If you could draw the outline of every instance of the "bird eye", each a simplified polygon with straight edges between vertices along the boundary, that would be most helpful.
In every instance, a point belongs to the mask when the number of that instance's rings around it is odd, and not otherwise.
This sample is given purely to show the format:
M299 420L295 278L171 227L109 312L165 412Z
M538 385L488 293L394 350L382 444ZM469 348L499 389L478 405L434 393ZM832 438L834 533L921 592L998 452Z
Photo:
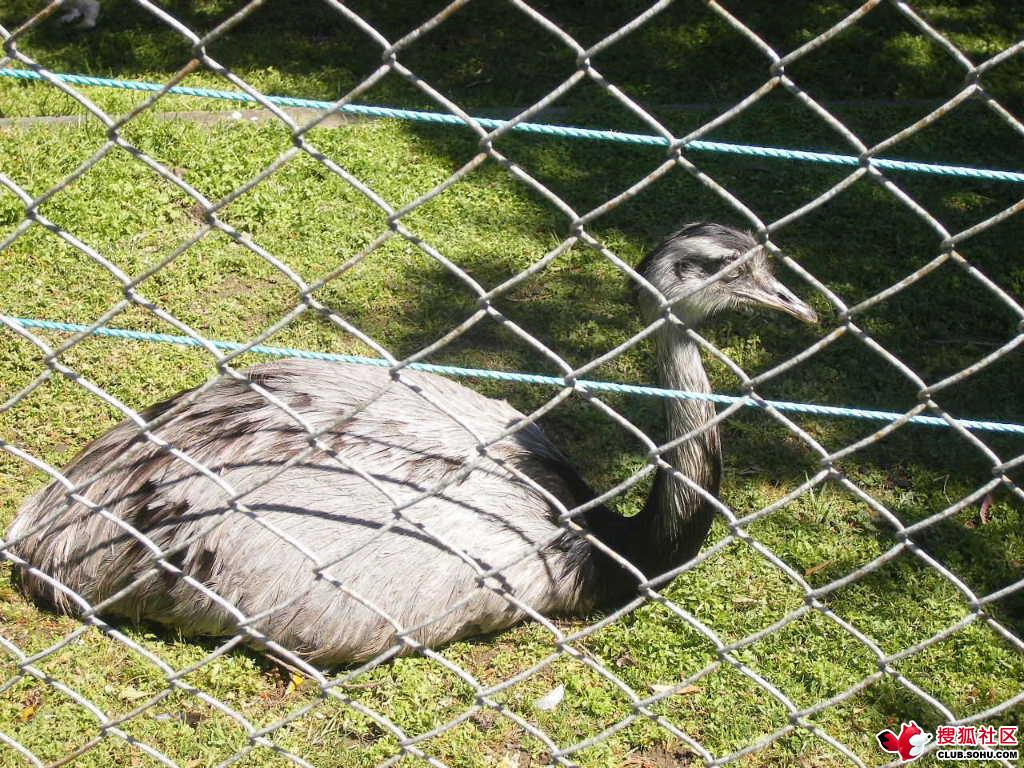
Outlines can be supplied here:
M714 275L728 266L730 260L714 257L690 254L686 258L675 261L673 265L674 274L678 279L697 278L702 279ZM731 272L722 279L731 279L735 274Z
M709 275L712 275L722 270L727 264L725 260L718 258L705 257L698 260L699 265L704 272Z

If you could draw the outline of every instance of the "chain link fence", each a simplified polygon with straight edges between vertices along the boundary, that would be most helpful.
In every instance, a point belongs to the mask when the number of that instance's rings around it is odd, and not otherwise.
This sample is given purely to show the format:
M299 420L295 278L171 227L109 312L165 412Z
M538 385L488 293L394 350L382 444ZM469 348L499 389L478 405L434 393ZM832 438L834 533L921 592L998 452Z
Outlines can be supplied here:
M62 765L88 759L101 744L122 740L143 765L196 766L181 743L148 737L138 724L179 699L197 702L223 716L245 741L218 763L246 765L267 757L301 766L323 764L288 733L298 722L322 716L328 705L356 714L387 747L383 755L352 744L366 764L472 764L440 758L435 746L443 736L502 720L538 748L549 765L587 764L592 750L643 723L679 747L668 762L772 764L771 745L802 735L828 758L801 764L878 764L894 757L849 744L821 719L884 681L938 723L963 726L1018 722L1024 687L966 709L952 707L902 671L901 663L929 653L971 627L984 626L1016 655L1024 651L1024 640L994 607L1024 590L1022 578L983 593L918 542L932 528L1001 492L1018 505L1024 496L1013 476L1023 459L1007 459L938 403L943 393L1008 360L1024 339L1024 307L963 254L964 245L1021 212L1021 201L963 230L951 232L874 160L969 101L983 104L1017 139L1024 138L1024 123L986 90L986 75L1024 50L1023 40L976 64L907 2L868 2L788 54L777 50L722 4L707 1L703 8L748 41L764 60L764 81L745 98L687 135L676 135L596 66L600 54L656 20L672 2L659 1L590 47L583 46L550 17L526 2L507 2L508 23L531 25L572 52L577 66L558 86L507 121L480 121L405 65L402 57L470 3L455 1L400 38L386 37L351 6L331 0L326 3L357 34L379 47L380 66L327 110L299 119L211 55L220 38L260 11L262 0L244 3L206 34L190 28L160 4L134 1L191 48L192 60L125 116L110 116L82 86L67 83L21 49L20 41L67 10L55 1L17 27L3 29L5 66L28 70L74 101L107 132L101 147L58 184L40 194L30 192L21 168L0 169L0 184L20 201L22 216L0 243L0 259L31 230L42 227L118 282L124 298L55 346L38 328L4 315L4 334L32 345L44 362L0 407L14 418L37 389L63 377L123 414L140 436L191 468L229 499L230 515L243 516L301 557L336 589L378 612L374 594L359 594L331 576L329 561L246 505L245 494L179 446L162 441L159 427L171 417L137 412L68 363L74 349L131 308L143 308L214 359L221 376L196 390L195 400L225 377L238 381L305 430L309 445L290 460L293 465L324 449L347 470L378 487L373 466L354 466L323 441L339 424L314 425L240 370L237 360L307 314L318 314L343 336L357 339L385 362L393 381L468 431L479 454L411 500L393 499L394 524L414 526L429 540L460 557L480 583L537 624L548 650L519 669L503 670L489 681L443 649L432 649L415 640L420 627L395 626L396 643L364 664L326 671L309 662L301 649L282 646L260 630L260 620L302 598L291 594L261 616L244 616L227 597L185 571L175 554L89 498L91 480L77 484L8 435L0 446L19 463L56 481L73 498L138 540L150 564L137 580L97 606L16 553L17 540L0 541L2 557L48 585L80 613L80 627L31 652L14 632L0 631L5 663L1 691L38 690L69 703L87 717L52 727L70 731L65 755L38 754L18 734L34 714L29 704L0 730L2 765ZM501 567L480 562L411 513L417 502L502 459L489 451L500 437L477 435L456 407L417 386L407 369L429 360L485 320L495 321L557 370L561 387L509 430L524 430L567 401L580 400L618 425L649 452L647 461L601 493L598 501L612 501L668 467L661 446L600 391L580 381L644 342L662 323L678 321L670 313L587 364L577 367L499 308L501 299L575 247L583 246L634 284L647 282L597 233L596 222L672 173L688 173L742 220L791 275L801 278L837 317L812 345L754 377L705 334L688 330L703 352L737 376L745 394L730 400L712 423L723 423L753 403L820 461L820 469L767 505L744 513L716 500L716 517L724 532L696 558L666 574L642 574L636 597L613 612L574 623L543 615L501 580ZM963 88L909 126L870 147L788 73L799 61L857 25L880 4L896 10L914 31L963 71ZM857 165L828 189L776 221L764 221L701 164L692 147L772 92L785 91L845 141ZM197 71L214 72L287 127L292 143L275 162L229 193L215 199L127 137L126 128ZM480 152L443 181L405 205L395 206L343 162L317 146L314 129L360 100L385 78L398 77L477 137ZM664 157L654 170L592 210L580 212L497 145L586 80L662 141ZM932 260L855 305L784 252L781 232L861 181L870 181L935 234ZM225 209L301 155L378 206L388 221L378 237L311 283L231 220ZM445 243L425 239L409 220L488 161L499 166L561 215L567 234L529 267L494 287L484 285L446 255ZM202 224L187 242L139 274L130 274L41 209L114 153L128 153L193 202ZM435 342L401 358L322 298L322 288L344 276L394 238L404 240L475 296L477 310ZM975 362L939 380L926 380L874 337L861 317L945 265L956 265L963 278L1015 317L1016 331ZM293 306L252 339L227 350L148 296L143 283L205 238L222 235L278 273L299 295ZM919 403L836 451L759 393L816 354L852 336L910 381ZM845 458L901 430L924 429L909 422L930 416L988 459L992 478L967 495L908 524L840 466ZM757 523L831 483L872 509L894 538L878 556L820 584L757 537ZM959 593L962 613L944 628L894 652L830 605L835 593L871 578L899 557L910 557ZM673 578L715 566L715 558L736 545L756 553L766 569L800 594L801 604L749 635L725 638L694 606L664 590ZM106 618L103 609L155 579L176 579L238 619L235 637L203 646L188 665L176 666L132 632ZM865 648L877 669L810 704L797 701L746 653L759 642L802 627L818 619ZM706 665L646 691L628 683L622 667L648 661L612 652L595 653L587 643L604 630L652 606L712 648ZM662 706L730 671L757 703L785 712L777 726L730 749L713 749ZM269 719L255 721L242 700L214 696L196 675L245 643L261 645L306 688L307 698ZM539 712L557 711L565 688L553 690L536 711L508 705L507 693L570 659L623 703L606 724L567 740L550 735ZM369 675L409 652L456 681L467 698L448 701L447 714L424 728L412 728L358 694ZM93 700L73 667L47 667L50 661L96 632L125 650L125 657L159 674L164 684L115 710ZM578 524L583 509L558 509L559 526L622 560ZM499 747L491 764L528 765L527 751L509 759ZM224 517L212 520L203 535L212 536Z

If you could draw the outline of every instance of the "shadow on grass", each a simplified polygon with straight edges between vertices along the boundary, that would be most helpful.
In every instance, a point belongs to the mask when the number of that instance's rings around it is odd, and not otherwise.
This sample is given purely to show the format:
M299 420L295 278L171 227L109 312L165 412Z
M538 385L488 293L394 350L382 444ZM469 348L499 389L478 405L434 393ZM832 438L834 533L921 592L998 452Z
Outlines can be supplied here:
M401 62L457 102L477 108L519 106L532 102L567 78L575 68L575 55L565 43L520 12L500 4L469 4L400 54ZM668 7L624 40L597 55L592 63L610 80L650 104L737 101L768 78L768 58L725 21L696 2L679 2ZM275 70L289 86L305 82L304 90L289 95L335 99L380 66L380 46L326 4L305 5L300 14L287 4L267 3L208 47L212 57L240 73ZM821 49L786 69L813 95L827 99L947 98L962 85L963 69L892 7L883 4ZM187 40L129 0L105 0L99 26L88 33L61 25L54 18L35 28L20 45L51 69L111 76L132 72L174 72L191 57ZM977 61L986 59L1024 35L1024 22L1003 3L989 0L957 6L929 1L915 3L915 9ZM839 1L790 3L783 15L770 3L748 0L729 6L734 15L782 54L798 48L842 19L851 9ZM585 6L563 0L534 3L534 7L586 47L595 43L651 7L647 0L602 0ZM358 2L349 6L393 42L445 7L446 3ZM211 0L199 3L177 0L163 4L171 14L202 36L245 5L231 0ZM1012 59L986 75L986 82L1011 109L1021 106L1019 83L1024 65ZM409 106L431 102L412 87L393 78L369 94L372 101ZM11 29L38 10L35 0L11 0L0 13L0 22Z
M880 187L864 181L781 232L776 241L851 306L924 266L939 253L939 236ZM482 108L529 104L573 71L573 55L529 22L509 23L506 12L471 4L402 61L467 107ZM972 364L1018 334L1018 319L999 298L954 264L946 264L901 293L858 316L857 325L930 384ZM608 78L653 103L735 100L764 79L767 63L728 26L694 6L678 3L635 36L598 57L596 64ZM579 248L496 302L508 317L575 365L594 359L641 329L626 280L595 253ZM284 4L269 4L210 49L212 55L244 73L275 67L284 87L304 79L309 89L293 95L336 98L380 64L378 50L324 6L297 15ZM949 97L963 76L928 44L888 32L899 14L886 6L796 68L795 77L816 96L831 98ZM907 427L839 464L886 498L905 524L933 515L992 477L991 460L954 433ZM133 4L107 1L102 28L89 36L49 24L31 35L24 48L53 69L109 74L174 71L188 59L188 49ZM651 172L663 159L657 151L508 137L498 145L505 154L583 214ZM762 395L783 399L898 410L914 405L916 386L896 367L850 335L764 386ZM347 295L343 279L325 288L325 301L358 324L382 333L394 351L406 355L436 340L476 310L472 295L457 277L425 258L401 272L401 317L379 318ZM632 263L675 225L698 217L742 224L732 209L678 168L594 223L592 229ZM914 540L983 595L1021 579L1022 540L1011 524L969 526L966 514L933 525ZM744 413L725 429L728 488L742 475L788 490L818 470L817 456L780 425ZM843 177L836 171L702 156L694 161L768 220L791 211ZM577 400L546 417L544 427L601 491L642 461L636 446L616 425ZM821 330L808 329L780 316L727 318L707 334L751 373L763 371L803 351L839 322L824 297L814 296L824 320ZM900 150L956 158L956 162L1012 166L1018 144L1004 142L1005 127L979 108L955 114ZM1014 187L988 182L899 177L898 184L955 232L1016 203ZM1024 395L1019 385L1019 351L935 396L953 415L1022 422ZM842 16L839 4L800 2L783 16L762 2L737 5L736 14L781 49L792 49ZM484 321L446 347L435 361L500 360L509 370L550 371L553 366L534 349L491 321ZM1024 222L1019 215L964 244L963 255L1012 296L1024 295L1024 269L1014 257L1024 236ZM779 95L727 128L751 143L807 146L821 136L818 122L791 113L792 102ZM941 28L974 39L1020 38L1022 22L997 2L935 8ZM581 16L575 3L544 3L539 10L561 20L587 45L647 6L607 2ZM581 88L566 100L572 118L596 125L636 128L635 122L596 89ZM409 129L431 151L456 166L472 157L477 146L468 134L417 126ZM397 36L431 11L405 2L362 7L388 35ZM844 107L843 118L885 133L914 119L914 110ZM833 451L867 434L862 423L800 421ZM396 77L370 93L366 101L433 108L434 104ZM643 430L664 440L658 403L609 398ZM226 3L175 3L168 8L191 24L207 29L224 16ZM528 225L553 244L568 233L569 221L544 202ZM1011 109L1022 104L1018 61L994 72L994 89ZM481 256L461 266L488 289L510 277L509 266ZM992 612L1019 635L1024 633L1024 596L1019 592L999 602ZM646 344L625 356L614 373L652 379L651 350ZM920 711L920 701L898 689L880 696L880 707L897 718ZM552 391L493 386L525 411L539 406ZM1024 451L1019 438L981 436L1004 461ZM894 593L901 585L881 570L862 580L878 594ZM672 127L696 124L714 113L666 113ZM721 367L711 366L715 387L736 392L737 382ZM1021 519L1021 501L998 497L1009 523ZM4 11L4 24L32 5L24 0ZM887 547L894 539L882 525L872 536ZM281 35L280 47L265 45L268 27ZM522 197L541 200L523 186ZM872 47L879 56L859 58Z

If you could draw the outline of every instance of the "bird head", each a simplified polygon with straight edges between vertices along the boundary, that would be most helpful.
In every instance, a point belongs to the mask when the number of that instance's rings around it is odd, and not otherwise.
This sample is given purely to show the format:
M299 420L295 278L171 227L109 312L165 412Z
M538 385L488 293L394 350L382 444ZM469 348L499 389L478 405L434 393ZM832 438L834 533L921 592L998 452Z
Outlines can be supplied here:
M817 322L817 315L811 307L799 298L773 275L767 251L748 233L715 223L694 223L685 226L668 237L641 262L636 270L672 303L674 312L689 325L696 326L706 319L726 310L770 307L811 323ZM639 289L641 306L649 321L658 315L658 303L648 290ZM741 258L752 252L748 259Z

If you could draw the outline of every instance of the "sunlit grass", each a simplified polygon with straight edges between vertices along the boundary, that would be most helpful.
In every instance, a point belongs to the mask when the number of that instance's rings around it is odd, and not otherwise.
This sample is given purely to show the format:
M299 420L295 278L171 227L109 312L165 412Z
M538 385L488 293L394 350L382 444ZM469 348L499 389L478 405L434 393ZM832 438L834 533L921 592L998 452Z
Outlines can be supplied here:
M664 590L672 605L647 604L575 645L579 653L602 664L642 698L697 675L695 683L650 710L721 757L787 725L787 708L733 665L761 676L800 709L839 695L879 669L875 654L843 626L848 622L888 655L922 642L971 614L962 592L910 551L821 599L829 613L811 609L762 639L750 637L806 606L803 590L750 544L738 539ZM302 154L218 213L311 283L389 231L386 213L324 166ZM569 219L497 164L490 161L402 222L487 288L533 264L568 235ZM194 200L117 148L40 209L131 277L163 261L205 224ZM865 181L780 233L776 242L851 305L888 286L938 254L939 238L881 187ZM185 678L260 728L314 703L313 711L271 733L274 743L322 766L373 766L399 752L394 733L253 652L234 650ZM396 237L316 293L319 299L399 356L411 354L443 335L477 308L469 288L413 244ZM857 320L864 330L929 382L966 367L1018 333L1016 316L962 270L948 265ZM211 233L138 285L138 292L208 338L248 341L300 302L299 290L286 276L223 233ZM574 365L591 360L641 330L624 275L596 252L577 246L497 301L502 312ZM949 430L906 428L836 464L841 473L908 525L947 508L991 478L991 460ZM833 481L747 526L747 532L814 588L825 587L890 550L898 541L886 517ZM312 132L307 140L398 209L444 181L479 149L470 133L377 122ZM36 225L0 254L0 311L13 315L89 323L124 297L112 273ZM261 171L293 145L282 126L231 122L206 127L143 116L123 136L215 202ZM981 617L952 636L892 666L962 717L985 710L1020 693L1024 659ZM564 656L493 698L508 711L539 726L563 749L636 713L625 693L579 660ZM1021 503L999 493L984 518L976 504L916 535L915 544L983 596L1021 579L1024 562ZM743 412L727 422L725 502L742 517L777 501L821 469L818 455L767 414ZM500 150L582 213L657 168L663 157L650 150L509 136ZM73 347L61 360L135 409L206 380L216 369L204 351L96 338ZM770 397L866 407L910 408L916 387L867 346L849 335L758 390ZM25 45L56 68L105 70L141 79L172 73L184 53L125 4L106 3L103 27L92 38L49 28ZM0 437L59 467L122 416L77 385L57 375L0 415ZM343 691L414 736L432 730L475 705L472 687L429 659L408 657L372 670ZM166 686L160 670L94 628L40 663L41 672L71 685L111 717L128 712ZM678 168L587 228L633 265L671 227L696 217L738 222L729 207ZM250 743L241 724L189 693L177 692L121 727L186 767L216 764ZM47 763L85 744L100 733L90 712L46 684L26 677L0 693L0 728ZM644 466L642 447L596 409L577 398L556 409L542 424L597 489L606 489ZM34 196L45 192L105 145L101 127L0 129L0 169ZM824 318L818 329L778 316L728 317L705 333L747 373L765 372L839 325L828 300L787 276ZM882 762L873 733L905 718L933 729L943 717L888 676L811 719L871 765ZM770 220L796 208L843 177L840 171L704 156L700 166ZM454 766L495 766L510 755L545 762L549 748L500 712L487 708L421 746L428 754ZM980 110L957 113L898 149L906 156L1012 168L1021 140ZM280 18L243 26L219 51L264 91L334 98L357 77L342 68L368 54L357 44L332 67L310 49L308 64L273 70L242 44ZM495 636L452 644L440 652L489 687L556 652L550 632L527 624ZM994 183L900 177L899 182L954 232L1015 203L1020 190ZM694 754L650 716L642 716L572 758L588 766L685 764ZM936 397L956 415L1021 422L1024 418L1017 352ZM836 138L779 94L719 131L726 139L820 149ZM433 356L430 361L549 373L553 364L493 321L485 321ZM10 587L6 565L0 595L0 633L28 654L40 652L81 625L35 607ZM963 254L1014 297L1024 295L1024 269L1012 257L1024 233L1018 216L963 246ZM446 84L478 106L521 103L563 53L543 48L527 85L474 83L473 67L451 72ZM843 766L844 756L800 728L743 759L743 765ZM712 66L703 62L674 92L675 63L648 85L651 99L662 103L730 98L745 82L739 57L714 94L698 91ZM369 348L309 311L268 341L275 345L364 354ZM0 331L0 401L16 395L45 368L42 352L8 331ZM117 629L179 670L199 661L219 645L125 624ZM44 86L0 82L3 115L77 114L81 108ZM0 522L5 528L26 496L47 478L5 452L0 455ZM672 26L668 17L644 39L696 50L733 50L714 22ZM843 119L882 136L917 118L915 107L843 106ZM601 368L595 377L649 384L654 368L650 345L640 344ZM874 428L857 422L800 419L800 425L830 451L849 444ZM600 95L582 90L570 103L573 118L597 126L629 122ZM74 765L149 764L150 757L110 735ZM650 435L663 436L658 402L611 396L607 401ZM895 35L885 54L925 79L937 53ZM544 403L553 390L472 383L528 412ZM993 620L1020 636L1024 606L1018 594L987 607ZM177 332L141 307L131 307L111 325L161 332ZM0 239L21 223L25 209L13 194L0 190ZM606 65L639 89L652 62L621 56ZM371 94L380 103L425 106L394 82ZM114 114L139 101L130 93L89 91ZM708 361L716 390L739 392L739 382L725 366ZM736 651L723 663L712 641L684 620L675 605ZM567 696L554 712L537 711L532 702L561 683ZM980 51L1015 33L986 17ZM647 489L642 483L615 503L625 514L637 510ZM284 759L260 745L241 764L280 765ZM984 438L1005 459L1021 454L1020 440ZM837 48L847 52L884 31L869 25ZM835 85L838 97L861 96L854 71ZM210 22L227 4L207 2L189 12ZM709 119L714 111L673 113L677 126ZM820 3L813 24L832 23L838 7ZM161 109L222 108L181 98ZM0 679L17 673L13 655L1 655ZM0 766L25 764L19 755L0 746ZM594 617L558 622L566 633L583 629ZM708 546L734 533L719 519ZM961 25L968 22L940 3L934 12ZM566 20L596 38L601 24ZM1020 711L999 715L1000 724L1020 723ZM297 45L309 29L281 32ZM224 87L207 73L195 81ZM41 333L53 345L67 337Z

